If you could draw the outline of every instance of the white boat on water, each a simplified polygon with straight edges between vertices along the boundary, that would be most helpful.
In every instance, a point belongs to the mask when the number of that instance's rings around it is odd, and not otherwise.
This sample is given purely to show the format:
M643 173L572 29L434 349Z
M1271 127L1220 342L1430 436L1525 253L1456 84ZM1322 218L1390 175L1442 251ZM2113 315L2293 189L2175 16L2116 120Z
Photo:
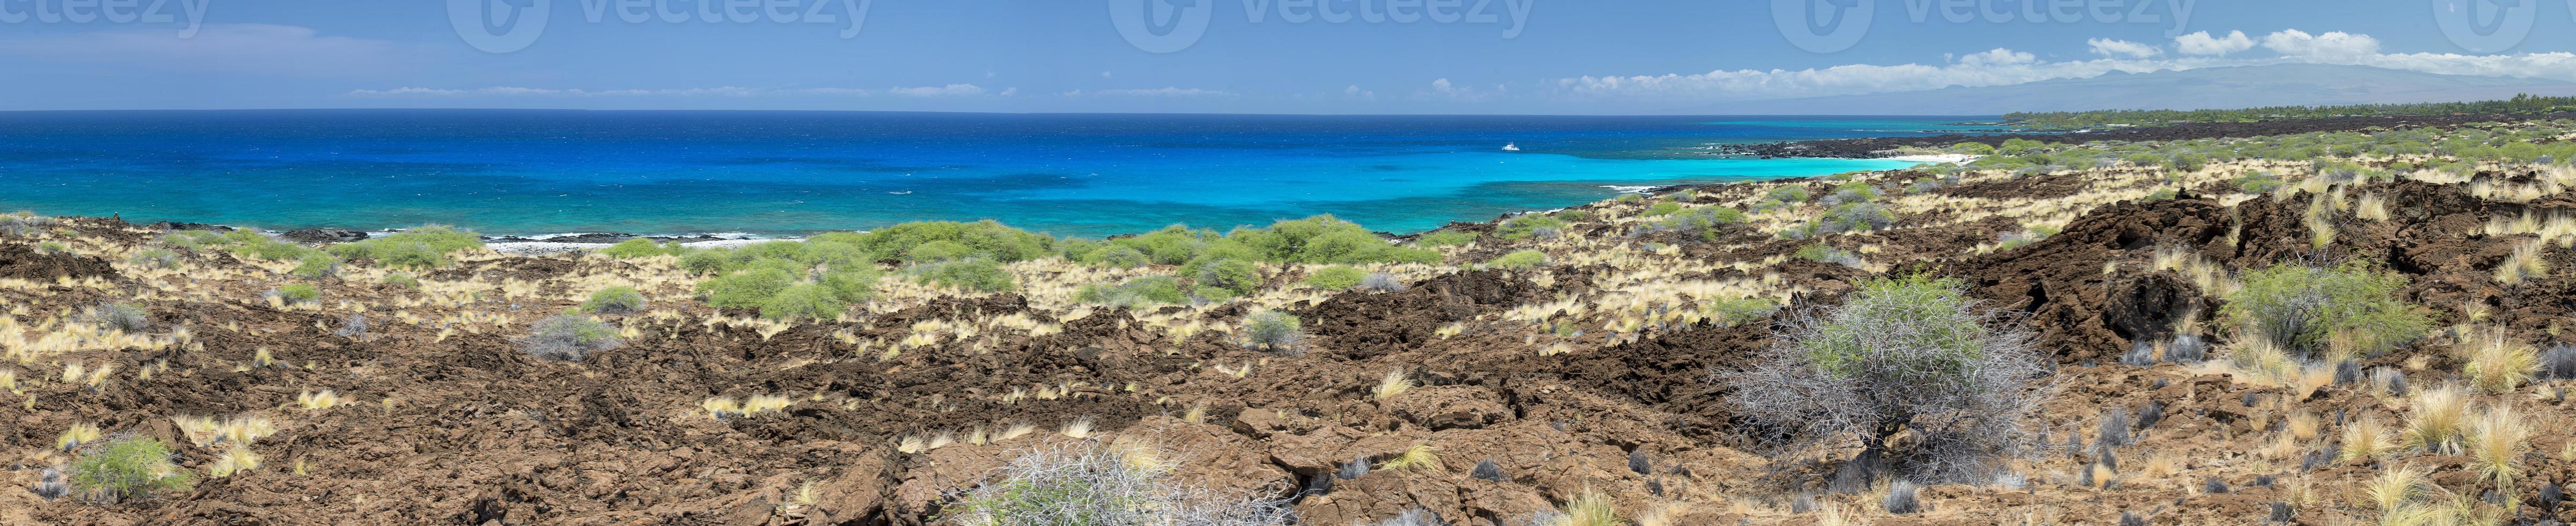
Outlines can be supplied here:
M1501 149L1507 151L1521 151L1521 149L1516 146L1516 143L1506 143L1508 144Z

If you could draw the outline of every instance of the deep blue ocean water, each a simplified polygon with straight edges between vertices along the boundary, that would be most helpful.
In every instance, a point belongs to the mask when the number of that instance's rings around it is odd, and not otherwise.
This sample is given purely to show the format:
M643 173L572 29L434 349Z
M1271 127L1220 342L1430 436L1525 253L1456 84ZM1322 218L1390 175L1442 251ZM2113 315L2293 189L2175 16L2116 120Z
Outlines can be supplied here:
M1959 118L1110 115L711 111L303 110L296 111L0 112L0 209L63 215L120 215L135 223L166 220L283 228L325 225L370 230L438 223L514 235L599 231L651 234L730 232L777 235L874 228L905 221L995 219L1021 228L1084 236L1136 233L1175 223L1221 228L1330 213L1380 231L1412 232L1514 212L1584 204L1616 195L1610 187L1757 180L1905 166L1884 160L1722 158L1707 154L1711 144L1947 132Z

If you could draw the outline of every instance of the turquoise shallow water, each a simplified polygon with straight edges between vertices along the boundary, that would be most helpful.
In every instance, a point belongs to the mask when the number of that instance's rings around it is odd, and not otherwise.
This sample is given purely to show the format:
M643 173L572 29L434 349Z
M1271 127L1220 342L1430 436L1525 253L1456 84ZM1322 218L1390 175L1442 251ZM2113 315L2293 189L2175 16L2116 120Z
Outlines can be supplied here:
M1945 132L1957 118L1047 115L807 112L647 112L449 110L0 113L0 207L57 215L122 215L130 221L190 221L280 228L324 225L372 230L444 222L500 235L606 231L651 234L730 232L776 235L873 228L904 221L994 219L1028 229L1087 236L1133 233L1177 223L1219 228L1331 213L1381 231L1412 232L1519 211L1570 206L1614 196L1612 187L1728 182L1902 167L1906 163L1878 160L1721 158L1707 154L1711 144Z

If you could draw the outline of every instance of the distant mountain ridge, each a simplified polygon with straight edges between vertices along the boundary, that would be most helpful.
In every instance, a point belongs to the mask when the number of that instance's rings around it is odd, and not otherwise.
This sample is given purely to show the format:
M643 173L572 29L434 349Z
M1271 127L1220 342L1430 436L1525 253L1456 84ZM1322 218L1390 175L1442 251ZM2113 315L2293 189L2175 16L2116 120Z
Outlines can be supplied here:
M2553 80L2440 74L2362 66L2307 64L2282 64L2136 73L2115 72L2091 78L2059 79L2005 86L1957 87L1920 91L1720 103L1684 110L1689 114L1874 115L1988 115L2023 112L2147 109L2193 110L2283 106L2407 103L2505 99L2517 94L2576 95L2576 84Z

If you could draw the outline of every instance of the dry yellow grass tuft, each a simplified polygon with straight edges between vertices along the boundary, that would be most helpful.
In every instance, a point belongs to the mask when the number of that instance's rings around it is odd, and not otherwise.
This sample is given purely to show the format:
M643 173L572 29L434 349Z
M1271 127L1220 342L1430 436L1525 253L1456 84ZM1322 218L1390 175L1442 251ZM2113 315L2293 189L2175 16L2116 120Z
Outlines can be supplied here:
M2481 478L2500 488L2510 488L2522 474L2519 451L2530 435L2530 427L2513 413L2510 408L2498 406L2490 409L2476 421L2469 447L2473 466Z
M1388 372L1373 389L1375 398L1382 400L1389 399L1407 392L1413 387L1413 383L1402 369L1397 369Z
M2403 443L2406 447L2441 453L2457 453L2468 434L2469 399L2457 386L2447 384L2417 391L2410 401L2414 414L2403 434Z
M2463 340L2459 357L2465 361L2462 373L2472 386L2491 393L2502 393L2512 391L2533 378L2539 366L2537 351L2531 346L2510 339L2501 327L2471 331Z

